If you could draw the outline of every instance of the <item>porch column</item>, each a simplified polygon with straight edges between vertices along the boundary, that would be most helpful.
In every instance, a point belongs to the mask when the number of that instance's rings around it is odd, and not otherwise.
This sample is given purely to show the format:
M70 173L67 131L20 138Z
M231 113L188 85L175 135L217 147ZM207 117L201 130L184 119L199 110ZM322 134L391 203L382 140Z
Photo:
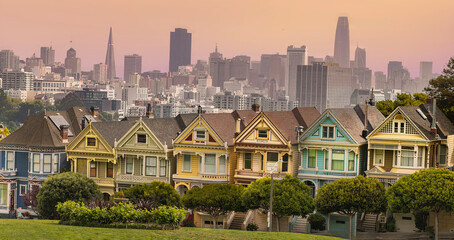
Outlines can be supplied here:
M202 163L201 169L203 174L205 171L205 154L201 154L198 156L202 158L201 165ZM198 158L197 160L199 160Z
M367 157L366 170L370 170L370 160L371 150L372 149L368 148L367 153Z

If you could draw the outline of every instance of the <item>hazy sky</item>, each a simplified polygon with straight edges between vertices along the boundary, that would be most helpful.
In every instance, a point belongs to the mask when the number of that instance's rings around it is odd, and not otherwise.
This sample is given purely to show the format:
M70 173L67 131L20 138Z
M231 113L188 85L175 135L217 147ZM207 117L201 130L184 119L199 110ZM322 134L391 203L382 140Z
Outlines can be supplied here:
M454 1L390 0L326 0L322 1L284 0L267 1L263 0L232 0L226 1L212 0L51 0L40 1L36 0L2 0L0 19L0 49L11 49L23 59L35 53L39 56L39 47L52 44L56 52L56 61L64 61L67 49L71 46L77 50L78 57L82 58L82 70L92 70L93 64L105 61L109 27L113 26L117 72L117 76L123 76L123 67L124 55L135 53L143 56L143 71L158 69L162 71L168 71L169 45L170 32L176 27L187 28L192 34L192 63L199 59L206 60L218 42L219 51L229 58L238 55L249 55L254 60L259 60L262 53L285 53L288 45L306 45L311 56L322 57L333 54L335 31L338 16L348 16L350 25L351 59L357 44L367 51L367 65L374 71L386 71L388 61L399 60L410 70L412 77L419 76L419 61L434 61L434 72L440 72L454 52L454 32L453 21Z

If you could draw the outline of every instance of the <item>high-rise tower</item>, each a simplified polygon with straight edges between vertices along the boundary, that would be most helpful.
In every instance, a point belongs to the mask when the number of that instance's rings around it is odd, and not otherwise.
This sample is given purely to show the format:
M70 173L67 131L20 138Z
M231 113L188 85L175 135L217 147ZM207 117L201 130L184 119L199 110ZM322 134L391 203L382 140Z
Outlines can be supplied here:
M128 80L130 75L136 73L141 74L142 72L142 57L137 54L132 54L134 55L126 55L124 58L124 78L126 82L127 78Z
M116 76L115 60L114 55L114 48L112 32L112 27L110 27L110 30L108 43L107 48L106 59L105 63L107 66L107 78L108 80L112 80L117 77Z
M174 32L171 32L170 37L170 47L169 68L169 72L177 72L179 66L185 66L191 64L191 44L192 34L187 31L187 29L180 28L176 28Z
M350 47L349 32L349 28L348 17L339 17L338 20L336 31L334 50L334 60L342 67L349 67L350 59Z
M297 69L298 65L307 65L308 59L306 46L304 45L299 48L292 45L287 48L286 70L285 75L285 86L286 92L292 102L296 100L296 91L297 73Z

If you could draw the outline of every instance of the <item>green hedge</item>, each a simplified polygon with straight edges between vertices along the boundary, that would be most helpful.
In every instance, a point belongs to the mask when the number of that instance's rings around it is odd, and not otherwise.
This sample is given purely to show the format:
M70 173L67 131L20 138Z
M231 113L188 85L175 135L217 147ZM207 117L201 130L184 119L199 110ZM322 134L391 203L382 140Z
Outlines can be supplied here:
M79 203L72 201L65 201L67 202L57 204L57 211L60 215L62 224L67 224L89 226L95 226L104 225L109 226L114 225L116 226L124 224L127 228L128 224L138 225L154 225L158 226L162 229L173 229L178 228L186 215L186 211L180 208L163 206L151 210L141 209L135 209L131 203L123 203L121 202L117 205L110 208L111 209L105 208L102 209L98 207L90 209L83 203Z

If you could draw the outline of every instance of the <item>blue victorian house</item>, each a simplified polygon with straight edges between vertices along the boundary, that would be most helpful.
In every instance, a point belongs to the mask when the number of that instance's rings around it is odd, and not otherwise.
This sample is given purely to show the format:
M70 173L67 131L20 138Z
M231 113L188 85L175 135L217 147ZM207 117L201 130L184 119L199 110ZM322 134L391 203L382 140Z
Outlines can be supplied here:
M345 108L327 109L322 114L300 137L300 144L299 149L301 153L301 164L298 170L298 178L312 188L313 197L319 188L325 184L329 183L341 178L352 178L360 174L363 174L366 169L367 159L367 145L366 136L386 118L372 105L357 105L353 108ZM348 223L348 217L337 214L330 214L326 216L327 222L327 231L340 236L349 236ZM355 228L354 222L351 227Z
M39 187L47 177L70 169L69 163L66 159L65 146L82 130L82 119L92 121L96 121L94 115L90 115L84 107L74 107L66 111L48 111L42 114L29 116L22 127L8 136L0 142L0 215L7 215L18 209L26 209L22 199L25 194L34 187Z

